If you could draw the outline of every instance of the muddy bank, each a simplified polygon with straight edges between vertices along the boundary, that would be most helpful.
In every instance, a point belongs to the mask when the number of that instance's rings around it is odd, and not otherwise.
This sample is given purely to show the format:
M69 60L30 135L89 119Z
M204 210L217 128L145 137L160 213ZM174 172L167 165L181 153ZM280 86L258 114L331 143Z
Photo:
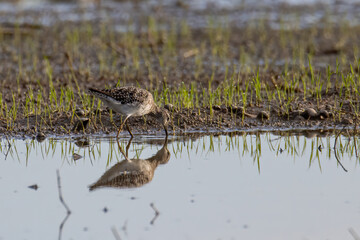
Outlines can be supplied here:
M328 106L322 106L323 108L310 107L296 109L287 113L275 108L268 109L263 107L239 107L213 106L212 108L184 109L180 110L168 105L164 107L169 109L171 113L172 121L169 126L169 130L170 134L179 135L215 133L225 133L237 131L246 131L261 130L276 131L296 129L319 129L317 130L347 127L352 129L359 122L350 111L347 113L342 112L341 117ZM49 136L76 135L103 134L111 136L115 136L118 128L121 124L122 118L119 114L113 114L107 108L93 113L87 113L79 110L75 116L70 113L55 113L51 116L51 121L46 119L50 119L48 116L32 116L16 121L15 126L11 129L6 129L6 124L3 122L0 128L2 135L42 137ZM129 118L128 122L131 129L134 134L141 134L164 135L163 128L152 118L146 116L142 117L135 117ZM125 128L121 135L128 136L129 134Z
M58 135L82 133L97 133L114 134L121 121L121 117L110 112L98 101L87 94L88 87L105 88L130 85L145 88L152 93L157 104L170 110L172 119L171 132L175 134L185 134L189 132L221 132L257 129L326 128L356 125L360 107L359 55L360 27L345 17L340 21L335 21L339 16L331 10L327 16L320 5L311 6L314 12L321 11L323 15L312 24L303 25L302 21L309 12L309 6L296 7L284 6L278 9L278 17L275 21L265 14L241 22L231 17L247 13L243 5L239 9L211 11L207 8L200 10L186 10L185 6L170 5L177 14L166 14L165 8L153 9L143 16L133 15L134 19L101 18L97 21L82 19L74 21L52 19L51 26L41 23L26 23L22 21L1 23L0 34L1 41L0 74L0 135L35 136L40 132L46 135ZM152 119L140 117L128 120L134 133L145 134L163 134L160 126ZM206 15L209 19L201 25L194 24L188 19L182 22L181 17L186 15L200 18ZM111 13L113 9L104 7L100 13ZM276 10L265 6L261 11L272 12ZM18 19L35 13L25 11ZM287 10L300 18L289 18ZM10 12L0 13L5 16L17 14ZM222 17L216 18L220 12Z

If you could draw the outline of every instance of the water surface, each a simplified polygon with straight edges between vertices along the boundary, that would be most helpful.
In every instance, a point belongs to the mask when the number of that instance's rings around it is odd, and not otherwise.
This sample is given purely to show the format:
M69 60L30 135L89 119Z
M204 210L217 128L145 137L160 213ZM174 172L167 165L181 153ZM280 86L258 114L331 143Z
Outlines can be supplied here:
M128 159L148 159L157 154L154 166L153 176L148 183L136 187L132 186L104 187L89 191L89 186L97 181L105 172L124 159L115 140L110 138L91 138L85 146L75 139L48 139L40 143L33 140L1 140L0 167L0 239L52 239L60 237L64 239L116 239L114 233L125 239L354 239L352 234L360 233L360 191L358 185L360 178L354 139L343 136L338 138L336 148L339 159L347 171L346 173L338 163L333 153L334 137L277 136L270 134L245 135L234 136L209 136L197 138L170 138L165 148L163 138L138 136L133 139L128 150ZM60 172L63 197L72 212L60 233L59 228L66 215L66 210L59 200L56 169ZM129 139L122 139L119 143L124 152ZM39 188L35 190L27 187L36 183ZM75 161L74 153L82 157Z

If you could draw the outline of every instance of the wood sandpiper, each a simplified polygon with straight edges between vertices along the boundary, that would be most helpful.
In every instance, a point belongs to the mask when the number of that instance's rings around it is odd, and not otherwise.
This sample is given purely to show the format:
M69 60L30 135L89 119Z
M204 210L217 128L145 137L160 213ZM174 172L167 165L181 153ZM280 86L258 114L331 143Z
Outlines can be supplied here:
M118 130L116 137L118 138L119 134L122 130L125 123L129 133L132 137L133 135L126 121L131 116L142 116L148 114L162 124L165 131L167 137L168 135L167 126L170 120L170 116L168 111L166 109L158 107L155 103L152 94L146 90L136 87L129 86L123 87L109 89L105 89L101 90L93 88L89 88L89 93L100 99L105 103L108 107L126 117L125 118Z

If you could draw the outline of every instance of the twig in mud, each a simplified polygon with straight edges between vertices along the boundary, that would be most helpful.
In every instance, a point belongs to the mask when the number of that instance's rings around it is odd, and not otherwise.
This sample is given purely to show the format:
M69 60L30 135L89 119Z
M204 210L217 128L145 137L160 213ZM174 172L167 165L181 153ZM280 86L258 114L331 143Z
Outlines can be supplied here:
M114 226L110 228L112 229L111 230L116 240L121 240L121 238L115 226Z
M57 177L58 189L60 202L61 202L67 211L67 214L71 214L71 212L69 208L65 202L64 202L61 190L61 186L60 177L59 170L57 170Z
M69 217L71 213L70 209L69 208L65 202L64 202L61 190L61 186L59 170L57 170L57 180L59 196L60 201L63 205L67 211L67 213L64 219L61 223L59 229L59 235L58 239L60 240L62 236L62 232L64 225Z
M337 135L335 139L334 146L334 151L335 157L340 166L342 167L345 172L348 172L344 167L340 161L337 155L336 148L336 146L337 140L339 136L344 129L345 127L337 134Z
M155 221L160 214L160 213L156 207L155 207L154 203L151 203L150 205L153 210L155 211L155 215L153 219L151 220L150 224L153 225Z

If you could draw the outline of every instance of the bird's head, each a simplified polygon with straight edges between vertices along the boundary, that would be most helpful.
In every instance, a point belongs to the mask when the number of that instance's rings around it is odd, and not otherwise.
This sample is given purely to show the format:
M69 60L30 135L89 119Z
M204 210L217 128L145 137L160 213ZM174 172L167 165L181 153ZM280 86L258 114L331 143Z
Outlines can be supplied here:
M168 133L167 130L167 127L171 120L171 118L168 110L164 108L157 107L151 114L151 116L155 118L158 122L162 124L165 130L167 136Z

